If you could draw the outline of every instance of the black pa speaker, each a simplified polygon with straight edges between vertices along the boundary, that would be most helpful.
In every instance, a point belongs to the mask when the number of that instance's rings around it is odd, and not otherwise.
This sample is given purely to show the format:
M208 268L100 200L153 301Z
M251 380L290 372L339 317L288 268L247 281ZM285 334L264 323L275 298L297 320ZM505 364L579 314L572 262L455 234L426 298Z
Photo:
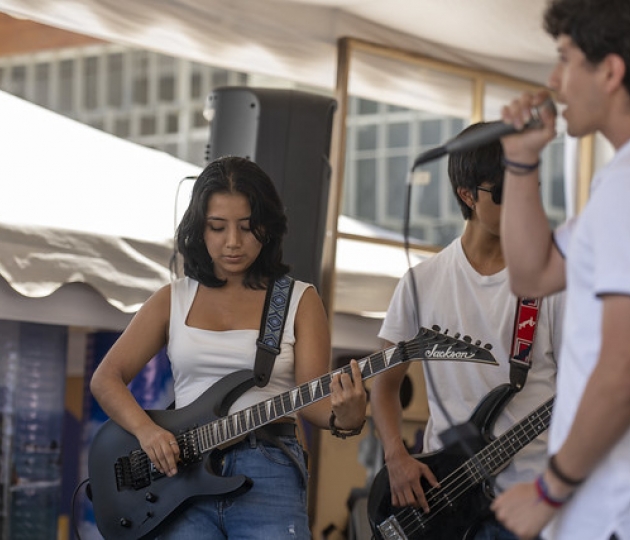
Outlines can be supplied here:
M335 99L299 91L284 89L268 89L245 87L222 87L216 89L208 96L207 111L210 122L210 132L206 158L210 161L226 155L242 156L256 162L272 179L285 206L288 219L288 233L284 243L284 259L291 267L291 273L295 278L315 284L319 289L321 282L321 263L325 231L331 171L329 160L333 117L336 107Z

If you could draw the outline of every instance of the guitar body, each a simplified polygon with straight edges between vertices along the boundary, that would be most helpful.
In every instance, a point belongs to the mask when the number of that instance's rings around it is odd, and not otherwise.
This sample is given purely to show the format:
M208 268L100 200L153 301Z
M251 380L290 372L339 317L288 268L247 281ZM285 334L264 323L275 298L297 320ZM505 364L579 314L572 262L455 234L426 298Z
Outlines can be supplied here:
M89 479L96 524L104 539L136 540L157 535L156 528L166 523L174 511L201 496L237 495L251 488L251 480L244 476L222 477L213 472L209 461L210 455L180 466L178 473L172 477L163 476L156 471L148 481L149 485L136 489L132 487L120 490L116 472L116 463L139 448L138 439L109 419L97 433L91 445L88 460ZM252 372L244 369L220 380L195 401L186 407L175 410L156 410L147 412L156 423L176 435L211 421L217 417L222 408L240 394L243 387L248 387Z
M384 540L396 539L423 540L468 540L473 538L480 522L490 514L489 507L493 494L491 487L484 481L470 482L459 471L454 475L462 481L455 481L455 486L450 493L441 493L439 489L429 504L431 510L427 515L420 508L392 506L388 470L384 466L376 476L371 487L368 502L368 513L371 527L376 538ZM457 444L451 445L437 452L412 456L429 466L443 487L447 482L443 481L470 459L470 453L476 453L483 449L491 440L491 434L496 418L513 395L513 391L510 385L501 385L490 392L477 407L468 422L477 429L476 437L467 437L466 443L468 447L466 451ZM423 478L421 484L427 495L431 487Z
M88 494L92 500L97 528L106 540L139 540L156 536L159 529L181 508L200 497L215 496L236 496L249 489L253 483L245 476L222 477L214 471L211 462L214 451L239 440L254 430L297 411L330 395L332 378L338 373L351 374L351 366L347 365L339 369L236 412L229 414L229 408L239 396L254 385L252 370L241 370L226 376L211 387L194 402L179 410L146 411L155 422L175 435L180 451L180 461L177 474L170 478L159 473L139 446L137 439L111 420L103 424L92 442L88 458L89 481ZM365 379L402 362L418 360L474 362L497 365L488 345L480 347L467 335L463 340L440 333L439 328L429 329L421 327L415 338L359 360L362 378Z

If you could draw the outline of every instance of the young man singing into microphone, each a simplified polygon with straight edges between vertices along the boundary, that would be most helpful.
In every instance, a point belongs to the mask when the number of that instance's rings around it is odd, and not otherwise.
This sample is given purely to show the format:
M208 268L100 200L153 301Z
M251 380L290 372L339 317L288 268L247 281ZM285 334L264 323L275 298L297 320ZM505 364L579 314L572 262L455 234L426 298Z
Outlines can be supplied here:
M627 0L552 0L545 11L545 29L557 40L559 59L548 84L556 92L558 101L566 106L563 112L569 135L579 137L599 132L616 148L615 157L593 177L589 200L579 215L552 233L542 208L538 187L538 166L542 149L555 137L555 114L542 110L543 129L526 131L503 139L506 166L504 202L502 212L502 241L513 290L518 294L541 296L566 288L567 304L562 349L559 362L558 392L551 421L548 468L534 481L512 487L497 498L492 506L498 519L523 539L535 538L541 531L545 540L630 540L630 212L627 205L630 198L630 4ZM503 119L518 128L528 121L530 107L542 101L545 95L525 95L503 109Z

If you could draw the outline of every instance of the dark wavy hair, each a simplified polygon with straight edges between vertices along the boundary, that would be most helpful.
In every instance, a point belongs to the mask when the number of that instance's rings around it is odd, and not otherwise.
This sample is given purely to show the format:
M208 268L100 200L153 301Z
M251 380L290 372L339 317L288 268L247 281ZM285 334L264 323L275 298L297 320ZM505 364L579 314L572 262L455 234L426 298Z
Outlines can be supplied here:
M503 150L500 140L497 140L471 150L451 153L448 159L448 173L453 191L465 221L472 218L472 210L461 198L456 190L461 187L469 189L476 196L478 186L487 181L493 185L503 183L504 167L502 162ZM473 132L486 125L483 121L469 126L459 133L456 138L468 133Z
M248 269L243 281L245 286L255 289L264 289L269 282L289 272L289 266L283 263L282 242L287 230L287 218L281 200L271 179L256 163L241 157L228 156L217 159L208 164L196 180L189 205L178 227L176 234L177 249L183 258L184 274L208 287L222 287L226 282L218 278L214 272L214 266L204 241L204 234L208 202L213 195L219 193L244 195L248 201L251 209L250 226L255 237L262 245L262 249L256 260Z
M626 71L623 82L626 89L630 94L630 2L626 0L552 0L548 3L544 16L544 28L552 37L557 38L561 35L567 35L580 49L591 64L599 64L609 53L617 54L625 61Z

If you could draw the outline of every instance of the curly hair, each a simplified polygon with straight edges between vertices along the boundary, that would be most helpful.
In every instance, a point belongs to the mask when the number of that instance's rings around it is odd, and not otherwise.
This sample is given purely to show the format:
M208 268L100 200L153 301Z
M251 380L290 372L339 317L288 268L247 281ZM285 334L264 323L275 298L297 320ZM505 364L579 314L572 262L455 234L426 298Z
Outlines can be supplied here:
M461 198L457 192L458 188L465 188L476 194L476 188L484 182L489 182L493 184L503 183L504 167L502 162L503 150L500 140L497 140L470 150L451 153L448 159L448 173L453 191L465 221L472 218L472 210ZM475 131L487 124L480 122L469 126L459 133L456 138L464 134Z
M552 37L557 38L561 35L567 35L584 54L587 60L592 64L599 64L609 53L617 54L625 61L626 71L623 82L626 89L630 92L630 2L626 0L552 0L548 3L544 16L544 28Z
M213 262L208 252L204 239L204 231L206 227L206 216L209 200L215 193L240 194L245 196L251 208L250 225L253 235L262 245L262 250L253 264L247 269L243 282L245 286L255 289L264 289L269 281L273 280L289 272L289 266L283 263L282 243L287 230L287 218L281 200L271 179L256 163L241 157L228 156L217 159L208 164L196 180L193 188L190 203L176 231L176 245L183 258L184 274L208 287L222 287L226 282L215 275Z

